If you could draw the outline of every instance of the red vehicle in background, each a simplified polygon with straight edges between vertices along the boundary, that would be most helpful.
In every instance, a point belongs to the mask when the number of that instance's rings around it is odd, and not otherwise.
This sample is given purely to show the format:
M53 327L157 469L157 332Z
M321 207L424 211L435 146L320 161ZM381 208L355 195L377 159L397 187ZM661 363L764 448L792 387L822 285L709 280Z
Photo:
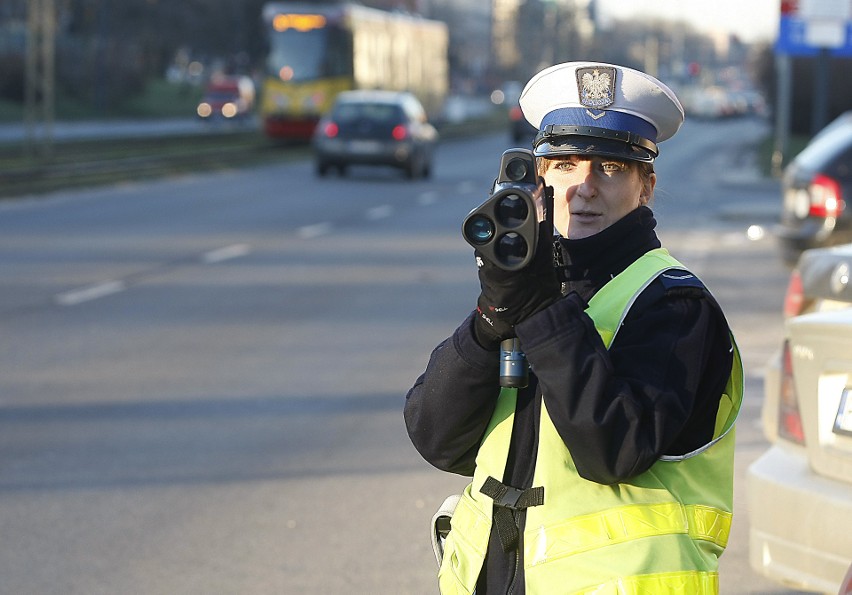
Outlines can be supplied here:
M254 111L255 103L255 87L253 81L247 76L214 76L207 85L202 99L197 108L197 113L200 118L207 120L219 118L229 120L247 117Z

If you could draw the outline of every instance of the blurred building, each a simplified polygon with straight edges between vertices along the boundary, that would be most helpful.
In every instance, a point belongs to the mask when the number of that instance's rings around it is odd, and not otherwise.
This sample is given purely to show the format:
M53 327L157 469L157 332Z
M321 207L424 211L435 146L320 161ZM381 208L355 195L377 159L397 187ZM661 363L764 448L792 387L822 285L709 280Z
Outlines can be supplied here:
M749 72L748 62L755 49L732 37L712 37L670 20L623 21L610 14L605 23L598 20L595 0L359 0L367 6L411 13L446 22L449 30L449 63L452 92L488 94L508 81L525 81L544 66L571 60L594 60L618 63L645 70L669 82L685 85L705 85L728 81L733 74ZM105 107L138 90L141 82L168 72L177 57L186 54L188 62L239 64L242 73L263 59L265 43L259 13L264 0L201 0L210 10L199 12L196 3L154 2L147 0L57 0L57 84L65 93ZM0 0L0 96L18 101L22 98L28 0ZM797 85L807 92L807 85Z
M479 85L492 88L507 80L526 80L545 65L584 57L592 43L595 31L594 14L595 0L492 0L486 3L479 0L420 0L419 4L427 16L447 22L450 30L451 69L459 80L477 79Z
M521 0L492 0L492 20L491 43L495 69L499 72L511 73L516 70L518 64L521 60L519 53L518 17Z
M490 68L491 60L490 44L492 7L490 3L479 0L422 0L426 10L426 16L446 22L449 30L449 56L452 88L458 92L472 92L484 90L479 88Z

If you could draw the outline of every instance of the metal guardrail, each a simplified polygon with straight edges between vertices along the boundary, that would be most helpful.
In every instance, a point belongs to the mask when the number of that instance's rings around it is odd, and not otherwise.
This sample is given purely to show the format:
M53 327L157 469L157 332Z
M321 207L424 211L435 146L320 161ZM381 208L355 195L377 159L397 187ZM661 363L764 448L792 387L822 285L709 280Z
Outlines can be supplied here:
M0 143L0 198L34 195L58 190L119 182L126 180L148 179L181 172L212 170L307 157L311 152L308 144L279 144L266 138L259 130L249 129L214 130L199 134L173 130L169 135L67 139L52 145L50 156L27 155L24 143ZM456 122L448 122L439 127L442 140L507 129L507 121L503 112L491 110L480 117Z
M0 147L0 198L43 193L63 189L116 182L131 179L142 179L189 171L208 170L300 157L308 150L306 146L276 146L257 133L245 133L226 137L202 136L92 141L70 141L54 146L50 157L23 156L21 147Z

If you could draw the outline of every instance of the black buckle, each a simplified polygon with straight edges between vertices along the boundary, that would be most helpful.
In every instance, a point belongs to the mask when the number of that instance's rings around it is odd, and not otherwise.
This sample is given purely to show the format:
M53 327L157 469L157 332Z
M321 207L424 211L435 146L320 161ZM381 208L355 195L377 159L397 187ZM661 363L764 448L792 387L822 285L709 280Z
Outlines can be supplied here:
M514 510L522 510L530 507L542 505L544 502L544 487L535 487L522 490L509 486L505 485L489 475L480 490L481 493L491 498L496 506Z
M495 507L494 520L503 551L508 552L517 546L519 538L518 524L512 511L520 511L533 506L538 506L544 504L544 487L538 487L522 490L505 485L489 475L479 492L493 499Z
M515 510L520 510L519 504L524 494L524 491L510 486L505 486L506 488L505 492L500 497L498 502L495 498L494 505Z

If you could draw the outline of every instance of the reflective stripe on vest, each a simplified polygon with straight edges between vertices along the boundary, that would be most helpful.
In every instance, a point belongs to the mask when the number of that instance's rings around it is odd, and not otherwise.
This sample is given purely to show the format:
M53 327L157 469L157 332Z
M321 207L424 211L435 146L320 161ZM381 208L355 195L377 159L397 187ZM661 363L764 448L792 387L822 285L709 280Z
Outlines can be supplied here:
M533 566L561 557L567 556L602 547L644 537L677 533L686 534L692 538L710 541L725 548L730 531L732 514L710 507L695 505L684 506L674 501L660 504L635 505L613 508L600 512L572 518L558 525L547 529L539 528L539 538L534 538L535 533L527 532L524 556L525 566Z
M576 591L571 595L692 595L706 593L718 593L719 588L718 579L718 574L714 572L672 572L658 574L618 578L604 585L598 586L588 590Z
M718 594L717 559L725 547L731 526L734 424L741 403L743 381L740 354L733 343L734 365L717 413L715 440L697 451L676 457L664 457L647 471L623 483L607 486L579 477L570 454L547 413L547 394L543 399L535 473L532 485L545 488L544 505L528 509L523 539L526 593L560 593L629 595ZM442 593L472 593L483 564L491 529L493 501L478 492L487 477L503 478L517 398L515 389L502 389L496 409L479 451L473 481L465 490L452 521L439 578ZM608 349L635 298L664 270L683 267L662 248L647 253L601 289L592 299L587 311Z

